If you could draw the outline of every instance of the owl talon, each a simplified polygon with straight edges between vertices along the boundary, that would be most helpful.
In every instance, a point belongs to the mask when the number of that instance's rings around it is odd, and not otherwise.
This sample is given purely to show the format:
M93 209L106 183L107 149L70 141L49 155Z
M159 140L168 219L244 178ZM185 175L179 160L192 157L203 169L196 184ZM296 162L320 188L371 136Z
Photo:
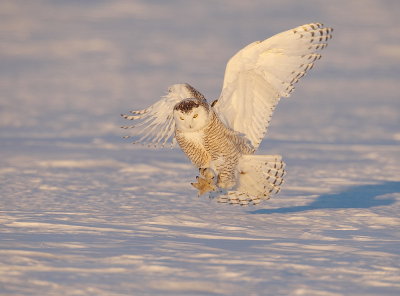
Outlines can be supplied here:
M206 179L200 178L198 183L191 183L191 185L197 189L198 189L198 196L200 196L208 192L213 191L216 189L215 185L213 184L211 184L205 180Z
M216 187L214 183L214 176L210 176L210 174L206 174L208 175L204 176L205 178L197 176L196 177L197 183L191 183L191 185L197 189L198 189L198 196L200 196L208 192L217 190L216 189ZM204 171L199 171L203 174Z

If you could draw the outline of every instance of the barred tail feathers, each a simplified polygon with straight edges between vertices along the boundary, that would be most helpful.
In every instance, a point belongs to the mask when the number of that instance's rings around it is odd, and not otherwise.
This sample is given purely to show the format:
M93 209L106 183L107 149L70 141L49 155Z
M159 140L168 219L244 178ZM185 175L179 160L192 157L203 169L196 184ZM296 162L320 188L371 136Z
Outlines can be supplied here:
M235 191L230 191L218 197L218 202L235 204L246 205L250 203L257 204L262 200L267 200L274 194L278 193L283 182L283 176L286 174L284 169L285 165L280 155L243 155L240 159L238 165L238 182L236 188L232 189Z
M237 191L244 192L262 199L269 199L270 195L278 193L283 182L283 177L285 173L284 169L285 165L280 155L243 155L238 164L239 176L239 180L237 188Z

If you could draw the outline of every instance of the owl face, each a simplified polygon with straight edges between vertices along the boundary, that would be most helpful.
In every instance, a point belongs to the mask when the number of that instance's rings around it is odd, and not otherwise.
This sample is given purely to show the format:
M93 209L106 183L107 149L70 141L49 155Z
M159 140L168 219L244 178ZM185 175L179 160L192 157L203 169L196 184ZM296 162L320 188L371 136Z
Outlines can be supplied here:
M176 125L177 129L184 132L194 132L199 130L203 128L208 124L209 118L209 112L203 104L200 104L194 100L188 99L181 102L175 107L173 112Z

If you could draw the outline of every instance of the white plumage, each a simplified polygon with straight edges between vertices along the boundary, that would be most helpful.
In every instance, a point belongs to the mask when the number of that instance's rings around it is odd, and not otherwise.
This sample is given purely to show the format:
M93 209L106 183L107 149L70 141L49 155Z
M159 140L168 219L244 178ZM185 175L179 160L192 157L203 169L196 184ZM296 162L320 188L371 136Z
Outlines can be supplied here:
M321 23L312 23L283 32L263 41L253 42L234 55L227 64L221 96L209 106L204 96L188 84L175 84L170 87L166 96L148 108L140 111L131 111L132 115L121 115L127 119L134 120L136 125L123 127L133 129L135 135L127 137L135 137L135 143L144 143L158 147L167 145L174 146L176 141L196 166L200 168L200 176L194 185L201 193L209 191L222 202L245 204L250 202L257 203L262 199L268 199L271 193L278 192L283 181L284 165L279 155L252 155L259 146L267 130L273 112L280 98L289 96L298 80L306 74L321 56L317 52L327 46L327 42L332 36L333 29L324 27Z

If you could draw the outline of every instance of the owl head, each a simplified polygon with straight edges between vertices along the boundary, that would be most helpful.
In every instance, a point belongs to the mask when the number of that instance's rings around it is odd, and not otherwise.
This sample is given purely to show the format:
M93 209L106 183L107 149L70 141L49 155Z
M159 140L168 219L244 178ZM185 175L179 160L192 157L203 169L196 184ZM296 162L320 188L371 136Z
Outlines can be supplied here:
M194 132L199 130L203 128L208 124L210 112L209 111L209 107L207 103L204 99L193 98L189 98L181 101L175 105L173 113L177 130L185 132Z

